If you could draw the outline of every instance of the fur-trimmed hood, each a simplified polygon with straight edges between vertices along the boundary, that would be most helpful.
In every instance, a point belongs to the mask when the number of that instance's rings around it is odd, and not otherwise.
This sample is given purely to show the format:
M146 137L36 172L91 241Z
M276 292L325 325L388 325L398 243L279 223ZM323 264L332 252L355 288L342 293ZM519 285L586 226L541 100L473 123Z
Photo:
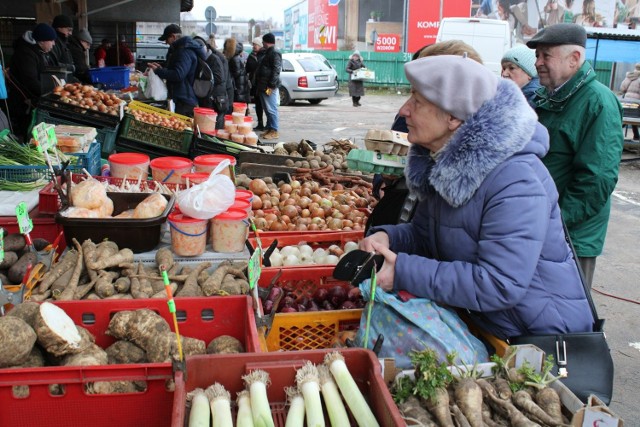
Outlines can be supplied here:
M518 154L534 154L542 159L550 147L547 132L535 132L538 122L536 114L528 104L519 88L510 80L500 80L495 97L482 105L479 111L461 125L438 155L437 162L433 160L428 149L413 143L409 153L408 163L405 173L409 187L421 200L426 195L430 186L453 207L459 207L469 201L488 175L499 165L512 156Z
M237 42L234 38L229 38L225 40L223 47L223 52L224 56L228 59L232 58L236 53L237 46Z

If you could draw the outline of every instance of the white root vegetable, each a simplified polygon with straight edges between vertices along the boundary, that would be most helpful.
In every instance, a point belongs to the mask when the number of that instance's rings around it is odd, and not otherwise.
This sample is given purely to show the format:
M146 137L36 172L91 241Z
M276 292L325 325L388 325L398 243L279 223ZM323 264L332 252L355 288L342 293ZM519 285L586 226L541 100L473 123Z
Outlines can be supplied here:
M210 427L211 412L209 399L204 390L200 388L197 388L187 394L187 406L190 406L189 421L189 427Z
M306 425L309 427L325 427L324 417L320 395L319 375L317 367L309 361L296 372L296 383L303 396L304 400L306 417Z
M267 395L267 388L270 383L270 380L268 372L261 370L255 370L244 376L242 378L249 390L250 394L252 415L255 427L274 427L274 423Z
M83 350L81 344L82 338L76 326L71 318L60 308L52 303L45 302L40 305L40 309L35 321L35 330L38 337L38 343L48 352L56 356L62 356L67 354L78 353Z
M325 356L324 362L329 368L339 388L341 393L345 398L347 404L357 423L361 427L377 427L379 425L374 415L350 373L345 363L344 358L339 352L331 352Z
M333 426L349 425L350 421L339 391L327 366L321 364L318 368L320 383L320 387L327 410L332 427Z
M305 402L299 390L295 387L286 387L285 391L289 405L289 409L287 415L285 427L304 427L305 411Z
M209 399L210 406L213 419L212 423L212 427L233 427L233 423L230 402L230 395L229 393L222 384L216 382L205 390L205 394Z
M237 410L236 427L254 427L251 409L251 404L249 392L250 391L244 390L237 394L237 398L236 401L238 409Z

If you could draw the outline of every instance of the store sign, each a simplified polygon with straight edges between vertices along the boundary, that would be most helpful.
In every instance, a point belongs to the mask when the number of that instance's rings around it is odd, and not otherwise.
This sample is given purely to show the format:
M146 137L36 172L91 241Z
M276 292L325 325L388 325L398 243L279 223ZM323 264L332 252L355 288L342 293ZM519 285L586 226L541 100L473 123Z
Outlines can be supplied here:
M338 10L338 5L331 6L326 0L308 0L308 47L312 49L323 50L329 50L333 51L337 50Z
M426 45L435 43L440 21L440 8L442 4L442 18L449 17L469 17L471 12L471 0L451 0L447 1L435 0L410 0L407 27L407 41L406 48L408 52L415 52Z
M400 52L400 34L395 34L385 33L383 34L378 34L377 38L375 42L374 51L377 52Z

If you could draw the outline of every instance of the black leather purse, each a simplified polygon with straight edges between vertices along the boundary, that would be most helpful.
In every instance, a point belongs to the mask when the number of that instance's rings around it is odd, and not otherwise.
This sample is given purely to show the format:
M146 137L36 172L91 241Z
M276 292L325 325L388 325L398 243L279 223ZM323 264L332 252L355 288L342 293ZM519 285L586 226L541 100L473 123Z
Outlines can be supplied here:
M593 394L606 404L609 404L612 395L614 370L613 362L603 329L604 320L599 318L589 289L586 285L583 273L565 225L564 229L566 238L572 250L590 308L595 320L592 332L527 336L521 336L510 339L509 343L514 345L521 344L532 344L542 349L548 355L553 355L555 364L553 374L562 377L560 381L565 385L582 401L586 403L589 395Z

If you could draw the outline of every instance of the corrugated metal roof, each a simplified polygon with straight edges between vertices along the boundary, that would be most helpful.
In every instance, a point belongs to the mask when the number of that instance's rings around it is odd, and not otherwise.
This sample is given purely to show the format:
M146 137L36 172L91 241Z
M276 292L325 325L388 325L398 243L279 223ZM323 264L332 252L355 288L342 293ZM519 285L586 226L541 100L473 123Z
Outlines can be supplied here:
M587 33L587 38L602 39L617 40L621 40L640 41L640 30L636 30L615 28L601 28L587 27L585 29Z

